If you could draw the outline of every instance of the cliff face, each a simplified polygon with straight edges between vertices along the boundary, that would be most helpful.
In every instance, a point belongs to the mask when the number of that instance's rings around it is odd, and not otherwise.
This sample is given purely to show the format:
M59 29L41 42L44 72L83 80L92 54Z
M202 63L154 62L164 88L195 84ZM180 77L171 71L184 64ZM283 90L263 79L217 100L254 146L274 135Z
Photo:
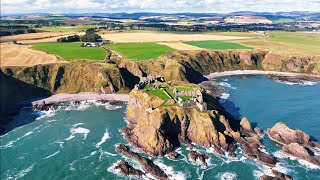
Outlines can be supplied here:
M107 93L120 91L127 92L138 82L140 78L149 74L162 75L168 81L174 80L177 81L185 81L197 83L203 80L203 76L217 71L236 70L251 69L309 73L312 74L320 74L320 57L316 56L294 57L286 57L269 52L263 51L211 51L178 51L153 60L139 61L135 61L120 59L108 64L94 61L75 61L68 63L60 63L43 65L39 65L31 67L3 67L1 68L6 75L11 76L29 84L45 89L53 93L75 93L83 91L100 92Z
M15 78L27 83L47 90L53 93L77 93L82 91L99 92L111 93L121 90L125 90L127 87L127 91L134 86L124 79L123 75L125 72L112 64L103 64L83 62L79 61L79 62L64 63L60 63L44 65L39 65L31 67L10 67L2 68L4 73Z
M139 147L149 154L154 156L167 154L172 151L174 147L179 147L181 143L189 145L193 142L207 148L211 147L222 148L228 152L228 143L236 142L229 136L237 134L232 128L225 116L228 116L222 109L217 100L213 97L210 99L211 103L208 108L211 110L202 113L197 107L185 108L178 106L171 106L159 107L159 105L163 103L161 99L148 94L147 92L134 90L130 92L130 97L127 109L126 117L129 122L128 128L123 130L126 138L129 142ZM230 119L231 124L236 121Z

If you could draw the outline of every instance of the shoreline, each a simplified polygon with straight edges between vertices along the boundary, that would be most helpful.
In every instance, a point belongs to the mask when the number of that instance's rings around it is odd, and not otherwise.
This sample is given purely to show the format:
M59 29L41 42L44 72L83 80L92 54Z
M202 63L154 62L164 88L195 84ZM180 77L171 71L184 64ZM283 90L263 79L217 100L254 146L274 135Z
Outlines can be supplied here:
M52 96L43 99L39 99L31 102L32 105L38 105L43 103L44 100L45 104L59 103L64 102L78 101L93 100L97 100L112 101L127 102L129 99L129 94L102 94L91 92L81 92L77 94L75 94L61 93L52 95Z
M203 76L209 80L211 80L218 77L230 76L245 75L273 75L277 76L296 77L302 77L319 78L320 81L320 75L305 74L299 73L288 72L272 71L254 70L236 70L232 71L226 71L211 73L209 75Z
M101 94L93 92L82 92L75 94L63 93L55 94L49 97L44 98L31 101L32 106L34 105L38 105L43 103L43 101L47 104L76 101L95 100L115 101L124 102L128 102L129 98L129 94ZM232 76L245 75L272 75L277 76L292 77L296 77L315 78L320 81L320 75L314 75L298 73L286 72L273 71L253 70L235 70L231 71L226 71L210 73L211 74L207 75L203 76L209 80L202 81L204 82L210 80L212 80L218 77Z

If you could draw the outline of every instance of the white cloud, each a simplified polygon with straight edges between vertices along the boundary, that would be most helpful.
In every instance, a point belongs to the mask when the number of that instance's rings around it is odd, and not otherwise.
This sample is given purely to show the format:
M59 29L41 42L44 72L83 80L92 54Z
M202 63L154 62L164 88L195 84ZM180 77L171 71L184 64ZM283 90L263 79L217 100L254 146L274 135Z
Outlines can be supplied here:
M1 10L2 14L9 13L28 13L37 12L60 13L93 12L140 12L144 11L161 12L212 12L212 13L216 12L221 13L225 12L244 11L269 11L273 12L280 11L320 11L320 0L299 0L301 1L293 0L1 0Z

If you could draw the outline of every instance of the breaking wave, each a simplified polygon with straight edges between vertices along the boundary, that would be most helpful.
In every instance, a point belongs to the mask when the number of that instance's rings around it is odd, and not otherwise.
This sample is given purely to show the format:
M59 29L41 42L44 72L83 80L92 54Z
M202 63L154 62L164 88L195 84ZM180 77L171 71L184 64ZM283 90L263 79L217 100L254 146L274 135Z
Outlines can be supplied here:
M224 173L219 173L216 177L222 180L236 180L237 178L237 174L233 172L222 172Z
M83 141L84 140L86 139L88 134L89 134L90 130L82 127L77 127L84 124L83 123L79 123L74 125L73 126L70 130L71 134L68 138L64 139L68 141L70 140L76 137L74 136L77 134L82 134L84 137Z
M101 137L101 141L96 144L97 149L98 148L105 142L106 142L106 140L110 138L110 136L108 130L106 129L104 134L102 138Z

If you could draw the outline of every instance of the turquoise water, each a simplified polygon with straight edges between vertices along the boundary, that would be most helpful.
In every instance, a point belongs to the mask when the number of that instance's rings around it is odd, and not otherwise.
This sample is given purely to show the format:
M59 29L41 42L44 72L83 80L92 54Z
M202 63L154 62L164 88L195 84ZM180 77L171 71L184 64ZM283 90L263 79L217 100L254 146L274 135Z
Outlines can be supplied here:
M89 104L84 103L79 107L66 103L62 109L44 114L35 113L28 109L22 109L15 121L27 121L31 123L16 128L0 137L1 143L1 179L120 179L127 179L116 175L112 167L118 160L125 159L134 167L140 168L135 162L115 152L114 147L116 143L126 143L118 129L127 126L124 117L126 105L117 107L95 103ZM263 129L271 127L280 120L293 128L298 128L310 134L315 138L320 139L320 85L307 86L295 85L289 85L273 81L263 76L252 76L250 77L225 77L217 79L218 83L225 88L230 97L222 103L232 114L239 117L246 116L252 122ZM268 168L243 157L241 149L237 150L239 156L235 159L220 158L209 153L204 149L197 147L200 152L207 152L210 158L209 166L205 168L187 161L187 151L185 146L176 150L182 154L177 160L170 160L166 157L154 159L155 163L162 167L173 179L238 179L242 180L257 179L261 174L271 172ZM297 179L320 179L320 170L303 162L288 159L279 152L280 146L266 138L262 141L266 146L267 151L280 157L280 162L276 169L293 176Z

